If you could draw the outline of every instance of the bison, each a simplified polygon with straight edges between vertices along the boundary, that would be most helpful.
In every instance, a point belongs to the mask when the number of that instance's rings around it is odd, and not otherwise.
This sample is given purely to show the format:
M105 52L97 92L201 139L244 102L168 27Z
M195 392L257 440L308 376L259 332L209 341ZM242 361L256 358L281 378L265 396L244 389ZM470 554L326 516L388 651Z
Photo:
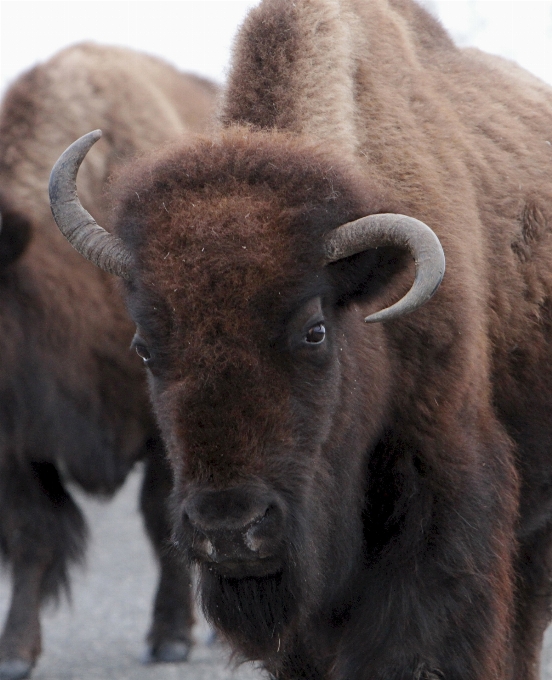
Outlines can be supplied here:
M537 680L539 652L551 605L552 442L552 185L552 90L512 63L455 45L439 23L412 0L264 0L248 17L239 34L216 134L210 139L199 136L135 162L123 170L113 194L116 236L102 232L80 205L74 194L77 166L99 135L93 132L72 146L54 168L49 189L57 224L88 259L123 278L127 305L138 330L133 343L147 368L151 396L175 478L173 501L174 541L184 561L199 564L201 601L209 618L241 657L259 659L277 680ZM432 300L445 265L439 242L447 258L447 274Z
M0 114L0 287L2 302L0 309L0 551L10 567L13 579L12 599L0 644L0 678L10 680L28 676L41 650L39 606L68 587L68 565L81 558L86 532L84 519L65 485L69 479L87 492L107 496L113 494L137 460L145 460L146 471L140 501L148 534L160 561L161 574L148 641L152 660L184 659L189 648L192 617L188 577L165 547L171 534L166 501L173 483L148 399L143 372L138 359L129 349L134 329L111 278L82 260L61 236L52 219L47 198L49 169L61 151L76 137L97 124L105 128L107 143L90 160L83 174L81 190L91 211L100 219L106 215L107 203L101 192L107 177L122 160L188 131L205 131L214 108L216 88L208 82L180 72L159 60L129 50L83 44L65 50L19 78L7 92Z

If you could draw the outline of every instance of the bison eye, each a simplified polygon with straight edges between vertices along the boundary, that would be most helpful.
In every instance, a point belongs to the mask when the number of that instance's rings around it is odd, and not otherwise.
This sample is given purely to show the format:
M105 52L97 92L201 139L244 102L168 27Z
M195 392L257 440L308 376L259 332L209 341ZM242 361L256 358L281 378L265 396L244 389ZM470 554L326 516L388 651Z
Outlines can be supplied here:
M148 364L152 357L150 352L147 346L140 336L135 335L132 342L131 347L133 347L138 355L141 357L146 365Z
M309 329L305 337L306 342L312 344L319 344L323 342L325 338L326 332L325 326L323 323L319 323Z

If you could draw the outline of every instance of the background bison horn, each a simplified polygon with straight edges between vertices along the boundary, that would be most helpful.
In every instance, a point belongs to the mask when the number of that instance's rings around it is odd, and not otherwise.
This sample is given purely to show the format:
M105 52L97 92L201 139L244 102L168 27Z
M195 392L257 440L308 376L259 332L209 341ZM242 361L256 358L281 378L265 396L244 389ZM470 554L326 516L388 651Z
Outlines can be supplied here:
M386 321L402 316L415 310L427 302L434 295L442 280L445 269L445 256L441 245L435 233L424 223L414 218L398 214L378 214L365 217L343 225L329 233L325 242L326 263L331 263L369 249L386 246L391 246L409 250L415 260L416 272L414 283L408 293L396 303L365 318L368 323Z
M58 227L74 248L87 259L100 268L107 272L127 279L131 279L132 256L120 239L100 227L80 203L77 193L76 178L80 166L90 148L101 136L101 130L96 130L83 136L73 143L60 157L54 166L50 175L49 190L51 210Z

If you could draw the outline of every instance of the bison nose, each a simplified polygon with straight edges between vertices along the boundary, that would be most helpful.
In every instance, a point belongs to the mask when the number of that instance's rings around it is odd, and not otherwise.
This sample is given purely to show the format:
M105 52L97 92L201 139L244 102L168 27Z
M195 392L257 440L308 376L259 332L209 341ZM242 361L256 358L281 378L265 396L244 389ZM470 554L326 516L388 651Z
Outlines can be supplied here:
M204 490L189 494L183 505L184 523L188 523L192 530L192 551L201 559L219 563L231 561L238 562L262 559L272 555L281 537L282 514L277 502L266 494L253 493L242 487L223 490Z

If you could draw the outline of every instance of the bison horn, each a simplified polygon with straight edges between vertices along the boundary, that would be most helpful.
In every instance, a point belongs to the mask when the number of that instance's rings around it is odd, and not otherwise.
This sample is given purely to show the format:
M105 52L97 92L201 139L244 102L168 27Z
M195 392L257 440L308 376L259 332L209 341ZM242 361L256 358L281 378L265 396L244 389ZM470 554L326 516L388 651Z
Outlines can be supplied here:
M415 260L416 270L415 280L410 290L401 300L390 306L365 318L365 322L370 323L391 320L416 310L431 298L441 283L445 269L445 256L441 245L436 235L426 224L414 218L398 214L377 214L365 217L343 225L328 234L325 241L325 255L327 264L331 263L369 249L386 246L391 246L409 250Z
M132 264L132 256L121 240L98 225L89 213L83 208L77 195L76 178L81 164L90 148L102 135L101 130L96 130L83 136L73 143L60 157L52 169L49 185L50 205L55 220L60 230L75 249L88 260L105 271L129 280L131 276Z

